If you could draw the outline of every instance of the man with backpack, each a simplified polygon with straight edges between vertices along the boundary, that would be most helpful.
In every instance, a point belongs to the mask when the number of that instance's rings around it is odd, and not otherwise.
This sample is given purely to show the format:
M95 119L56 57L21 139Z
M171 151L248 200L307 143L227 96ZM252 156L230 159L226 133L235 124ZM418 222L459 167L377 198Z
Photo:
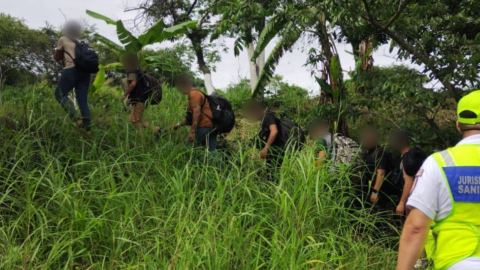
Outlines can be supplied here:
M81 26L78 22L72 21L68 21L64 27L63 31L63 35L59 40L55 51L54 58L57 61L64 61L64 66L55 92L55 96L57 100L69 115L71 119L76 122L77 127L85 129L89 133L91 119L90 110L88 104L88 92L90 81L90 74L98 72L98 56L93 49L86 44L80 41L82 30ZM78 118L74 105L67 95L75 88L75 95L81 114L81 118Z
M259 144L261 149L260 158L266 160L270 178L273 176L273 172L280 169L283 163L284 154L286 150L294 150L300 148L305 142L305 134L297 124L287 119L279 119L271 112L266 110L265 104L255 101L251 101L244 106L243 110L246 118L251 121L260 121Z
M337 166L335 167L359 165L359 158L361 155L361 150L357 142L350 138L339 133L331 134L328 121L318 120L312 123L310 127L309 134L310 136L315 142L317 158L316 167L320 166L326 159L330 160L331 164Z
M418 148L412 148L410 145L410 136L406 131L400 130L394 130L389 137L389 146L401 155L401 160L396 169L395 170L393 182L395 186L399 186L399 190L401 191L401 197L396 208L396 213L401 215L405 214L406 205L410 192L412 188L415 176L427 157L427 154L422 150Z
M144 111L149 103L154 105L160 103L162 96L162 90L159 81L139 69L139 63L137 55L133 53L126 53L123 58L123 65L127 75L127 85L124 94L121 99L122 103L125 99L132 108L130 119L131 123L139 130L145 129L149 127L149 123L142 118ZM156 135L160 132L160 128L155 126L154 131Z
M175 80L176 89L182 94L188 96L187 111L185 119L172 127L171 129L176 130L183 126L190 125L190 131L186 141L195 145L205 146L209 152L213 152L216 150L217 140L217 132L214 124L212 120L213 116L213 113L206 95L194 87L194 81L192 77L188 75L180 75Z

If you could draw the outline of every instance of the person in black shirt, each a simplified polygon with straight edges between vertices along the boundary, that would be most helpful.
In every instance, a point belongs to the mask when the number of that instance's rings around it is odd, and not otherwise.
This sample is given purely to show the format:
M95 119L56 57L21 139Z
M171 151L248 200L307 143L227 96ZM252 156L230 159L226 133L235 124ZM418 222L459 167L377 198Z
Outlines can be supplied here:
M389 137L389 147L401 154L401 159L398 166L395 170L394 177L394 181L395 185L401 185L401 197L396 208L396 213L401 215L405 214L405 206L412 188L415 176L427 157L427 154L419 148L411 148L410 143L410 136L406 131L400 130L394 130Z
M390 198L389 198L392 192L392 187L390 181L387 180L389 175L392 171L391 159L391 155L379 146L381 137L379 131L373 127L369 127L362 130L361 139L362 146L365 150L363 155L364 169L362 176L361 187L363 201L368 205L369 203L376 204L381 208L386 208Z
M281 168L283 161L283 153L282 144L278 137L279 129L279 121L272 112L267 111L263 103L252 101L243 106L244 116L251 121L261 121L259 136L261 149L260 158L266 160L267 166L269 170L270 177L274 171Z

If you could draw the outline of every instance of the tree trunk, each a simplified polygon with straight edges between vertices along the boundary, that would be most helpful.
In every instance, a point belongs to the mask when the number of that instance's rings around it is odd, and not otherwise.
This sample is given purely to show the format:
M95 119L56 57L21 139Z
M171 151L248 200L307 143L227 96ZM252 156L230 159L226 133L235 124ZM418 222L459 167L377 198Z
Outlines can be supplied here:
M362 63L360 67L359 73L368 73L372 74L373 72L374 64L374 60L372 55L371 52L373 48L370 39L366 39L361 41L358 48L358 56L362 59ZM362 94L369 90L364 87L364 86L355 87L357 92Z
M322 52L325 58L324 64L324 68L322 76L324 80L328 77L331 88L333 92L339 91L338 100L335 100L334 96L323 92L320 98L319 103L337 103L340 99L344 90L343 87L343 70L341 66L339 58L338 61L340 72L338 78L334 78L331 68L332 59L339 56L334 46L331 42L333 42L330 38L326 24L326 23L321 12L318 14L319 24L318 30L319 36L319 41L322 48ZM337 124L337 128L336 132L338 132L346 136L349 136L349 130L347 124L342 114L336 118L338 120Z
M194 51L196 56L200 71L204 74L204 81L207 94L211 94L215 92L215 88L214 88L210 69L207 65L204 58L204 54L201 42L201 38L193 32L192 34L188 34L187 37L191 40Z
M261 53L258 58L254 61L252 61L252 58L255 50L255 46L253 42L249 43L248 42L247 53L249 63L250 75L250 85L252 94L258 82L260 75L263 70L265 63L265 50L261 52Z
M247 50L247 55L249 63L250 77L250 85L252 94L258 82L259 76L259 68L256 61L252 61L252 59L255 49L253 42L249 42Z
M353 53L355 57L359 57L359 54L358 49L360 45L361 44L357 41L352 41L351 43L352 49L352 53ZM354 59L355 61L358 59Z

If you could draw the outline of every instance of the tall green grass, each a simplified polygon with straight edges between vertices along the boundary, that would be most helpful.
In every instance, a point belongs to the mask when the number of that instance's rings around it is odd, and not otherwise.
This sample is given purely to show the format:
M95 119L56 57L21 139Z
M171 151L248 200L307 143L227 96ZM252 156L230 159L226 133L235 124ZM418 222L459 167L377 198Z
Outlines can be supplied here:
M250 125L247 132L240 127L228 138L223 168L203 164L203 154L194 153L183 142L188 132L166 133L158 141L145 132L141 137L128 123L128 116L114 93L105 93L93 101L94 138L81 137L54 99L52 89L7 89L3 97L5 103L2 114L7 114L20 122L22 129L14 132L4 131L0 138L0 269L323 269L393 269L397 252L388 245L396 239L383 233L375 227L383 218L369 210L350 210L345 207L354 199L350 194L350 171L344 170L335 173L314 167L315 160L309 149L288 157L275 183L267 181L260 161L243 134L254 134ZM165 127L182 119L185 98L171 90L165 90L164 102L159 106L149 108L145 117L152 123Z

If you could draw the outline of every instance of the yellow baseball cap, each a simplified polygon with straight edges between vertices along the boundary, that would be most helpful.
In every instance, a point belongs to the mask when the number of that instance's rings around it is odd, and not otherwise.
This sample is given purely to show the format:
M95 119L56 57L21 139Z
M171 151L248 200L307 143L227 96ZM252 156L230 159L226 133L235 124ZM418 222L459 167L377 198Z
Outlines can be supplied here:
M457 108L457 112L458 122L462 124L471 125L480 124L480 90L476 90L465 96L459 101Z

